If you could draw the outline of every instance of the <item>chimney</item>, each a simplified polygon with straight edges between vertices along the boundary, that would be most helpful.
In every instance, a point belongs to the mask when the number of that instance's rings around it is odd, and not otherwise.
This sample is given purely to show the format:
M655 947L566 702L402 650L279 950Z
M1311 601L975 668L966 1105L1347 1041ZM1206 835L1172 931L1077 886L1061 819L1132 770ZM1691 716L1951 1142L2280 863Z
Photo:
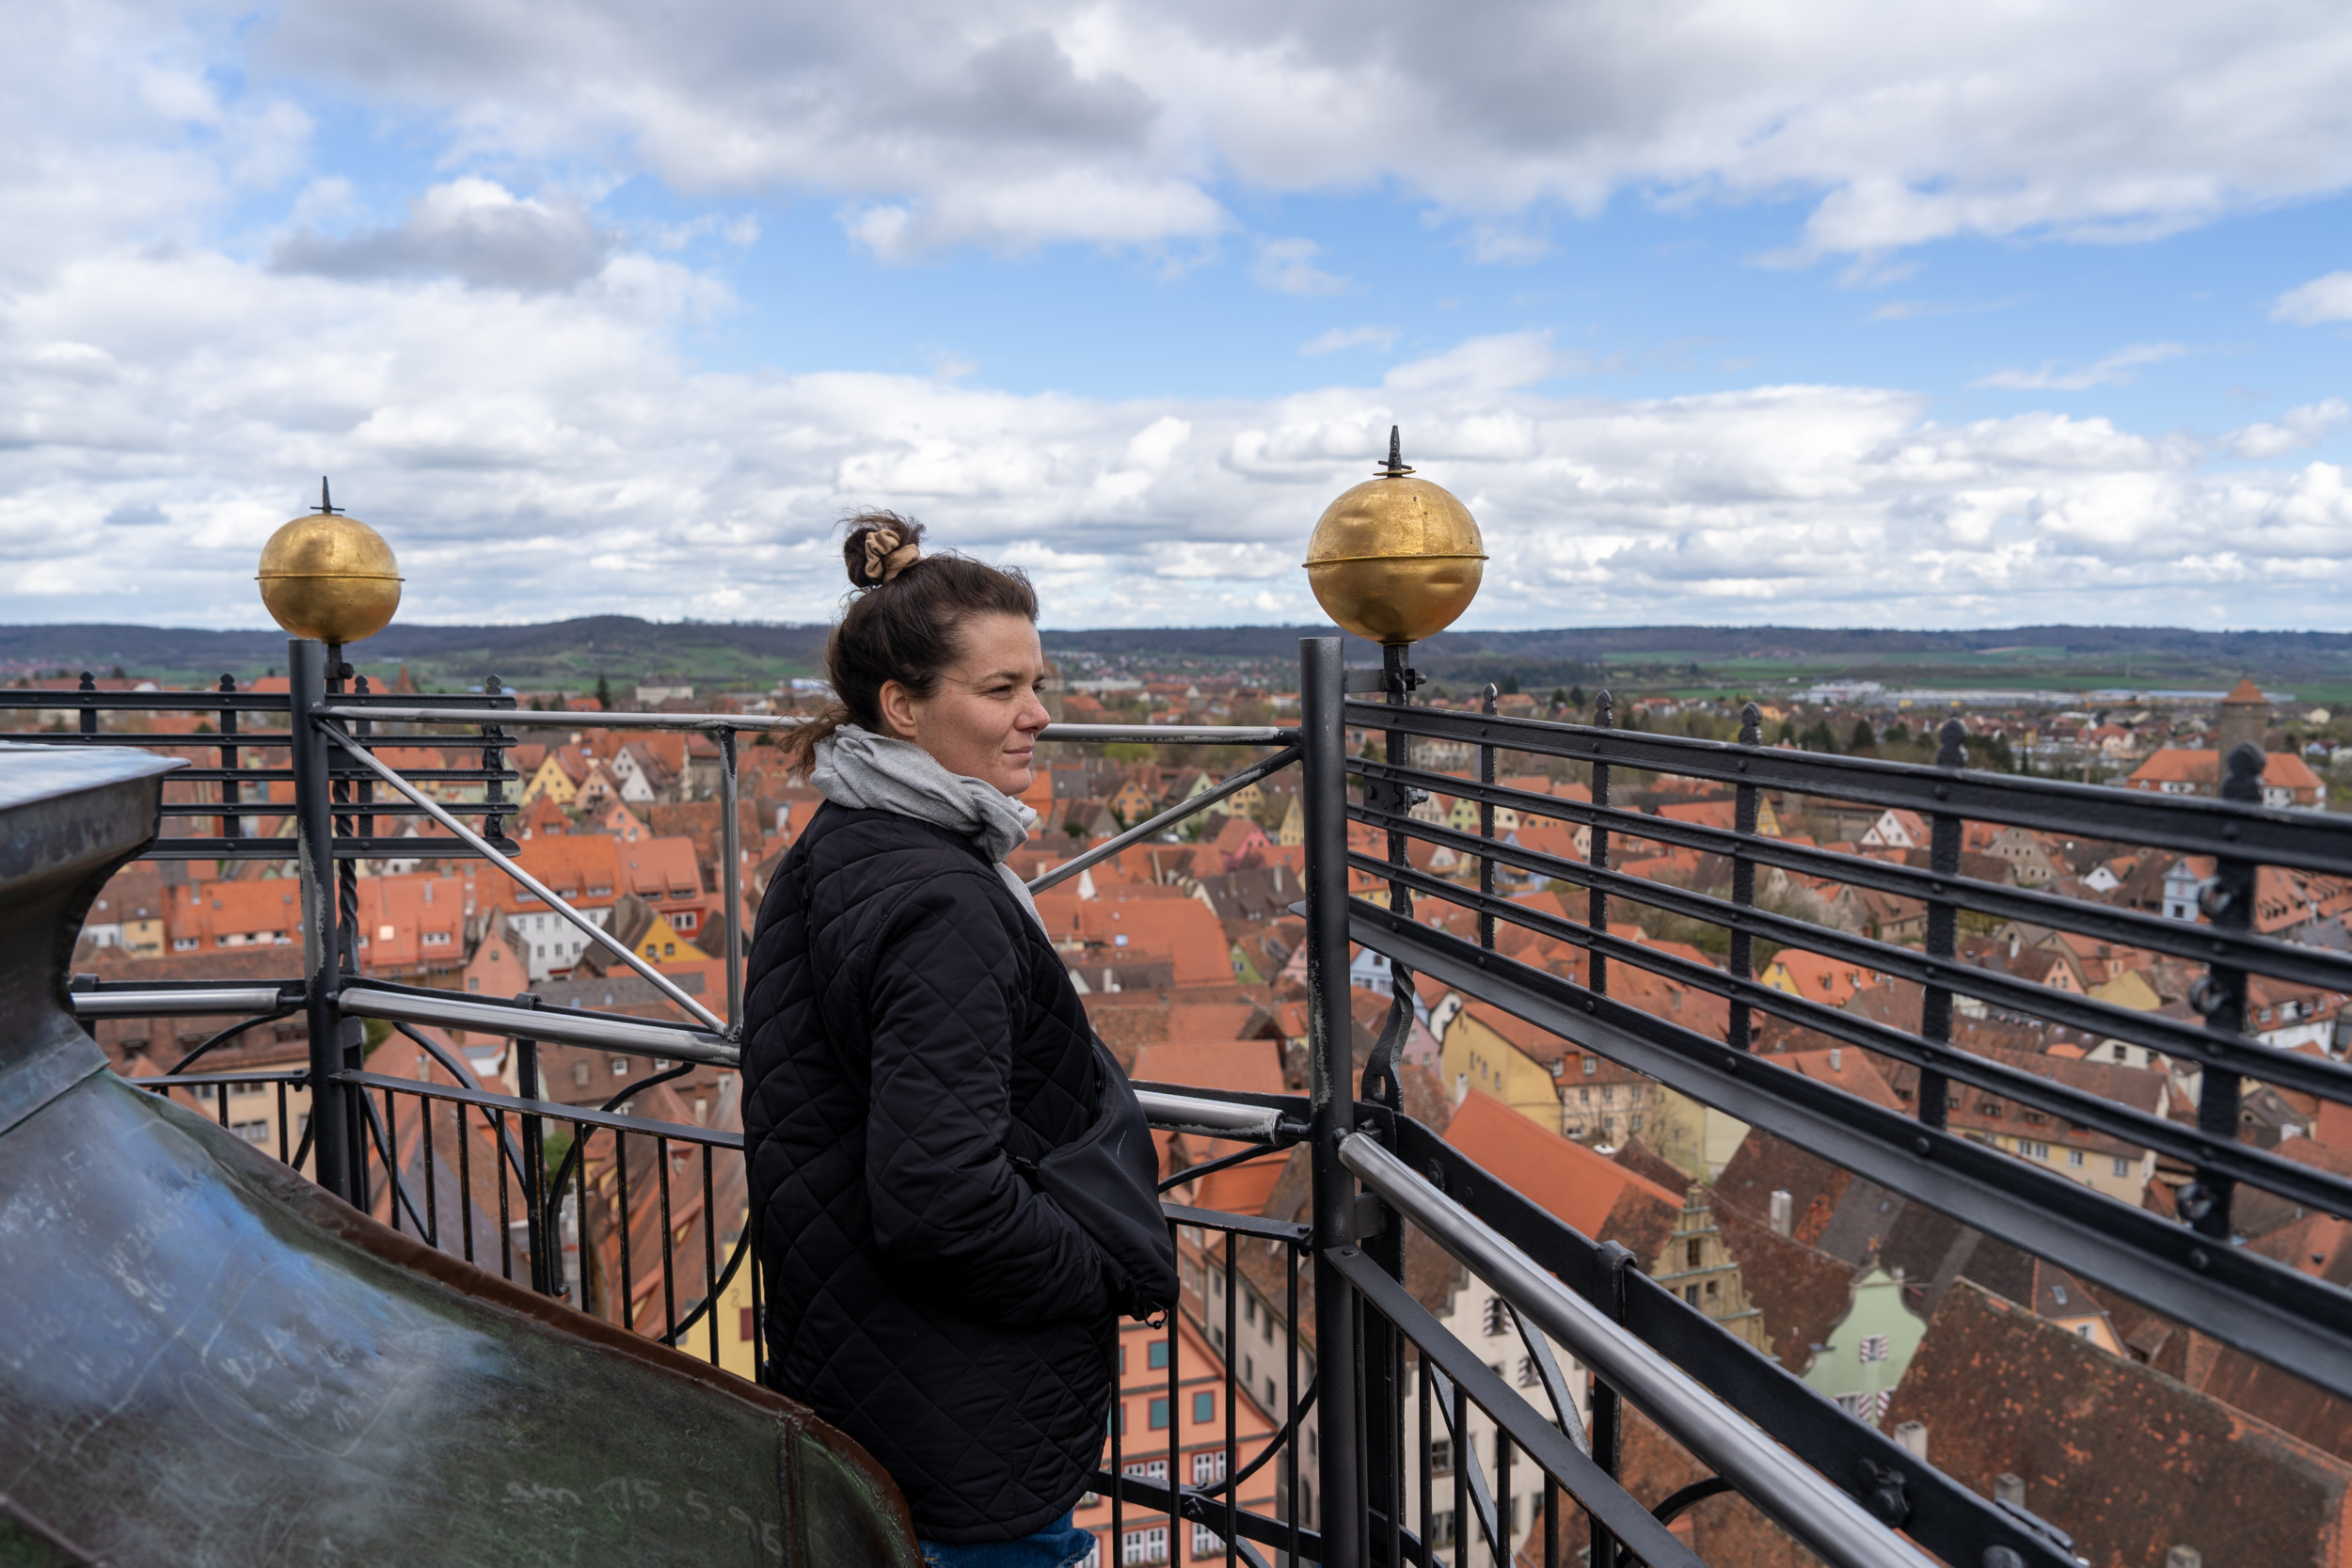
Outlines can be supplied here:
M1996 1502L2005 1503L2020 1508L2026 1507L2026 1482L2020 1476L2010 1472L2002 1472L1994 1479L1994 1496Z
M1834 1047L1830 1050L1830 1065L1832 1072L1842 1072L1842 1049Z
M1772 1231L1784 1237L1791 1236L1793 1227L1793 1202L1791 1194L1785 1190L1775 1190L1770 1196L1770 1221Z

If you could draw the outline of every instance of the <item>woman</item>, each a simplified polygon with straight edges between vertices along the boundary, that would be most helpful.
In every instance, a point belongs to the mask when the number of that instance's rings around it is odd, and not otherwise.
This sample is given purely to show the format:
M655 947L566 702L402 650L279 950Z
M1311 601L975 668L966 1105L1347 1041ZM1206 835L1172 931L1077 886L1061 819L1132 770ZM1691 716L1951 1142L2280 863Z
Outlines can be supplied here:
M854 519L844 552L855 595L827 649L836 708L794 734L793 754L826 799L780 864L758 914L748 972L743 1048L747 1162L769 1280L770 1380L861 1441L905 1491L927 1560L949 1568L1060 1568L1085 1560L1092 1540L1071 1520L1104 1443L1116 1307L1133 1304L1125 1276L1070 1210L1034 1188L1036 1162L1087 1135L1108 1073L1072 981L1005 855L1024 842L1036 816L1022 802L1045 714L1035 593L1023 577L955 556L921 556L919 524L878 513Z

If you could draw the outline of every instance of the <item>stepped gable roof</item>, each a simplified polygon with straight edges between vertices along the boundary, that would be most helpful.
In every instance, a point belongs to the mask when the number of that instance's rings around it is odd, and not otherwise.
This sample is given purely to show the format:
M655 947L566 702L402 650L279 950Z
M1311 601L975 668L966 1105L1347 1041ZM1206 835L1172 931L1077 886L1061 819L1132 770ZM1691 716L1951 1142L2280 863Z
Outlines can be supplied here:
M1652 1180L1582 1145L1548 1131L1475 1088L1457 1106L1444 1135L1447 1142L1491 1175L1588 1238L1620 1241L1643 1259L1653 1259L1674 1227L1684 1201L1680 1192Z
M2099 1563L2158 1563L2174 1544L2193 1547L2210 1563L2340 1564L2352 1550L2352 1465L2135 1361L2112 1355L2018 1305L1964 1284L1945 1299L1883 1420L1889 1427L1915 1419L1926 1424L1937 1467L1988 1497L2002 1474L2026 1478L2025 1506L2074 1536L2075 1553ZM2097 1442L2066 1441L2076 1413L2095 1413Z

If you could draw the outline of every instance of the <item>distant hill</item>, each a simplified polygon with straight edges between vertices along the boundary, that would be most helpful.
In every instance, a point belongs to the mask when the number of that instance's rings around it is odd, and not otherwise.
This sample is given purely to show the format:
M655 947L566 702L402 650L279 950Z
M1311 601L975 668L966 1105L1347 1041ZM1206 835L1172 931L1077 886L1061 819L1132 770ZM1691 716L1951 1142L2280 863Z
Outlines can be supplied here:
M1551 683L1614 672L1661 683L1721 681L1757 684L1841 673L1941 684L1962 680L2101 684L2204 681L2239 673L2327 686L2352 679L2352 634L2327 632L2211 632L2168 627L2041 626L1949 631L1763 626L1664 626L1444 632L1416 650L1416 664L1439 680L1502 679ZM628 616L600 616L529 626L395 626L352 651L363 667L410 666L419 678L469 683L495 672L511 682L587 687L602 674L617 683L681 675L714 683L766 682L821 664L825 626L647 621ZM201 630L123 625L0 626L0 667L108 669L194 676L258 673L283 664L285 641L278 632ZM1047 630L1044 644L1059 654L1211 667L1292 661L1300 637L1331 633L1330 626L1248 626ZM1349 638L1350 663L1373 662L1375 649Z

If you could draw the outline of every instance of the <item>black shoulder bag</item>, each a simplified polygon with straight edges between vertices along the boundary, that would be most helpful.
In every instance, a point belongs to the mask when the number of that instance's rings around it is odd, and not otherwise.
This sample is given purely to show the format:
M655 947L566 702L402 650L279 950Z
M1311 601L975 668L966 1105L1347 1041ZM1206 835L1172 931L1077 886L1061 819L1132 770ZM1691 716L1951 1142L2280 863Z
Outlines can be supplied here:
M1148 1323L1173 1307L1180 1292L1173 1241L1158 1197L1158 1160L1150 1127L1134 1087L1098 1036L1092 1042L1097 1074L1094 1118L1079 1138L1033 1160L1012 1155L1010 1161L1037 1192L1051 1198L1097 1243L1108 1261L1108 1284L1114 1306L1127 1316Z

